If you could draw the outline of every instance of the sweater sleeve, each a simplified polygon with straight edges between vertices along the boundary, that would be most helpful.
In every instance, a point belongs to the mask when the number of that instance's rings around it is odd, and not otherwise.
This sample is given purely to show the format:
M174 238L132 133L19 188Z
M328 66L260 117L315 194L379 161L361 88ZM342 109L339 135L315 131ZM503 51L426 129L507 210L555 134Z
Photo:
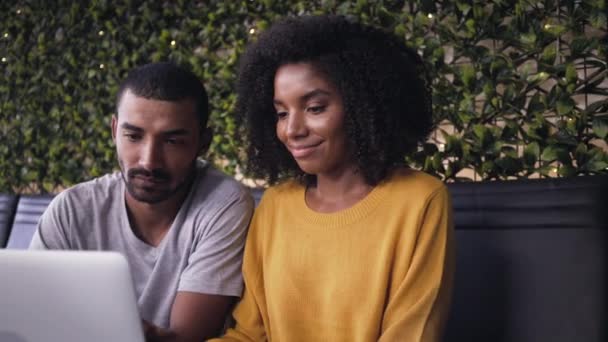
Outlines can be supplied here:
M443 185L430 196L420 216L416 239L416 245L407 271L390 295L383 318L380 342L405 341L435 342L441 340L445 321L447 316L450 302L454 266L453 247L453 232L452 211L450 197L446 187Z
M243 258L243 276L245 287L243 295L233 312L233 316L236 322L236 326L227 330L224 336L220 338L210 340L210 342L233 341L264 341L268 340L265 329L262 310L260 305L265 305L265 297L262 273L263 263L262 259L263 247L263 227L269 224L264 217L264 209L269 196L266 193L259 206L255 211L250 225Z

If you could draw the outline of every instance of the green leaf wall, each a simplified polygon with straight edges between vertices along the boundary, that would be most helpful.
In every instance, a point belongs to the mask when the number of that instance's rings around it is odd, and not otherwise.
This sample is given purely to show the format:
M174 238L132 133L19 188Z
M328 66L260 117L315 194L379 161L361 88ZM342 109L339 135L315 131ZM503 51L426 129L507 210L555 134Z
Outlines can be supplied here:
M229 173L239 172L243 157L233 139L238 130L233 119L235 71L239 56L248 42L277 18L287 15L332 13L346 15L392 30L422 54L434 79L434 107L438 128L429 141L410 160L414 165L447 181L569 176L608 172L608 126L607 37L606 2L602 0L562 1L334 1L330 0L300 1L285 0L233 1L21 1L7 0L0 5L0 192L54 192L72 184L101 175L117 168L109 128L117 86L130 68L153 61L171 60L188 66L203 79L210 95L212 114L211 122L216 134L208 157Z

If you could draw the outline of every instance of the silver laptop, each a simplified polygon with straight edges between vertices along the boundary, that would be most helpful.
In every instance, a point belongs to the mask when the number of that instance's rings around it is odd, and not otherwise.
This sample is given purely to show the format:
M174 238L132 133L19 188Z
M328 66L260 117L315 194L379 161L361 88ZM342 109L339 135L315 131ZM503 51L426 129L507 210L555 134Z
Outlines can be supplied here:
M141 320L138 311L132 281L127 262L123 256L114 252L51 251L0 250L0 342L60 342L144 342Z

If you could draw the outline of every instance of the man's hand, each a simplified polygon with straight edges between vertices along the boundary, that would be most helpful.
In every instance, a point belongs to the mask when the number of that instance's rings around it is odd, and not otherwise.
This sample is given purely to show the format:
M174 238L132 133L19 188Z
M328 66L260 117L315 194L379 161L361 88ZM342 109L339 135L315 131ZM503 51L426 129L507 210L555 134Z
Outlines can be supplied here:
M168 330L160 328L142 319L142 324L145 338L146 342L167 342L172 341L176 338L176 334Z

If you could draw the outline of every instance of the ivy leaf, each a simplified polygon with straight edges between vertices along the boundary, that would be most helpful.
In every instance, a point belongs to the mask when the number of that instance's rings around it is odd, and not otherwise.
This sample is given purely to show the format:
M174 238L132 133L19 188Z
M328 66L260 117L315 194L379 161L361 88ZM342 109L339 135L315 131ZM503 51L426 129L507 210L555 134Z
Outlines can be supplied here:
M571 177L576 175L577 173L577 169L574 167L570 165L563 165L559 168L558 173L559 175L563 177Z
M557 111L559 115L565 115L571 112L573 109L575 105L574 101L570 98L568 97L564 97L560 99L559 99L556 104Z
M573 39L570 45L572 55L575 57L582 55L590 46L592 41L584 36L578 36Z
M592 125L594 134L600 138L605 140L608 133L608 117L596 117L593 119L593 123Z
M583 166L588 171L595 172L599 172L608 170L608 162L604 160L591 160Z
M568 156L568 152L562 147L557 146L553 145L548 145L543 151L541 157L542 160L550 162L558 160L563 161L567 160L568 159L567 154Z
M571 63L567 65L566 68L565 76L568 83L575 83L577 79L578 78L577 73L575 66Z
M523 44L528 45L534 45L536 41L537 37L535 33L533 32L529 32L527 33L521 34L520 39Z
M591 24L594 28L598 29L605 28L607 24L607 17L605 12L601 11L595 11L591 14L590 21Z
M592 153L588 152L587 146L583 143L580 143L577 147L574 154L575 159L578 166L580 167L586 164L592 157Z
M461 13L465 16L468 14L471 8L471 7L468 3L459 1L457 1L456 4L457 7Z
M540 148L538 143L536 142L532 142L526 146L524 150L523 157L525 164L528 165L532 166L538 161L540 153Z
M476 75L476 73L474 67L470 65L466 65L462 67L461 68L461 76L463 83L467 88L471 88L475 81Z
M551 45L546 46L541 55L541 61L547 64L548 64L552 65L555 61L557 53L557 50L555 45L553 44L549 44Z
M540 92L537 92L531 99L528 105L528 107L527 111L529 115L537 113L541 113L544 112L545 108L546 108L544 102L542 101L544 97L542 96Z
M545 31L555 36L558 36L565 32L567 29L564 25L554 24L546 24L544 28Z
M509 175L517 174L519 172L523 169L523 166L521 160L508 156L506 157L495 160L495 164L501 169L501 173Z

